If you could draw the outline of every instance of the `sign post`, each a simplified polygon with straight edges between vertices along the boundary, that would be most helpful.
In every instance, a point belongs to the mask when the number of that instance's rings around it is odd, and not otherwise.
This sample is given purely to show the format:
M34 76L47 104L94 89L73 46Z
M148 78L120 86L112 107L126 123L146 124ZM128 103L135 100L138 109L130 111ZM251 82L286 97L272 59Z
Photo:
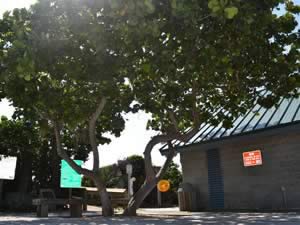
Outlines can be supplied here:
M127 164L126 167L126 172L128 176L128 197L130 198L133 194L133 182L135 181L135 177L134 179L132 178L131 178L133 170L133 168L132 164Z
M157 183L157 195L158 207L160 208L162 205L162 196L161 192L162 193L169 191L170 187L170 182L167 180L163 180L165 179L161 180Z
M3 185L3 181L5 180L0 180L0 204L2 200L2 195Z

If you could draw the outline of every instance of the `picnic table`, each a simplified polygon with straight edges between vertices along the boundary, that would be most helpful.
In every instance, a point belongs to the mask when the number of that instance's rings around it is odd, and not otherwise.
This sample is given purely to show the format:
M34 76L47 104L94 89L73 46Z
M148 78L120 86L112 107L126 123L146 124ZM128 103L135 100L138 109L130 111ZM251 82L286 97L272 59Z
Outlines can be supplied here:
M55 209L57 205L69 205L70 207L70 216L73 217L81 217L82 215L83 202L82 198L77 197L73 197L68 199L64 199L56 198L56 197L53 190L49 189L41 189L40 194L40 198L34 199L33 198L32 204L36 206L37 206L37 217L48 217L49 206L54 206Z

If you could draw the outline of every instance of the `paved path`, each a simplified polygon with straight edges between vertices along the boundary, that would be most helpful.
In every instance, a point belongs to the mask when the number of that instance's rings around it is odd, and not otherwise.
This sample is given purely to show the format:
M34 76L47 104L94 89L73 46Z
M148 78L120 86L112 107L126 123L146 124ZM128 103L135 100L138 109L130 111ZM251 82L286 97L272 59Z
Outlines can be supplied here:
M18 214L8 214L0 213L0 225L256 225L275 225L279 224L286 225L300 225L300 213L217 213L207 212L195 213L179 212L175 209L143 209L139 211L141 216L132 218L116 216L111 218L100 217L99 212L93 211L84 214L84 218L68 218L67 213L55 214L50 213L49 218L36 218L34 213Z

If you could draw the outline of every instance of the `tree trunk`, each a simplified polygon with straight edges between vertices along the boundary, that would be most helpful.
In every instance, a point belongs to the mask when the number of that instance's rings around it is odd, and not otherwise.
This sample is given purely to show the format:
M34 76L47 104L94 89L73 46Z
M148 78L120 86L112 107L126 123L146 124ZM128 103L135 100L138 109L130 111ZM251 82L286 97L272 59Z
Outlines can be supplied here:
M51 158L51 184L52 188L56 191L54 192L59 195L60 193L60 166L59 164L60 160L58 156L56 147L55 142L55 137L52 137L51 139L51 143L49 147L51 148L50 156Z
M21 155L21 163L20 172L21 176L19 177L18 188L18 192L19 192L24 194L29 192L30 190L31 185L32 181L32 163L33 157L31 153L25 152Z
M81 167L76 164L73 159L70 158L62 147L61 145L60 134L60 130L57 123L53 120L54 127L54 131L56 142L56 146L58 155L66 161L72 169L74 169L77 173L82 174L93 179L100 193L100 195L102 206L102 212L103 216L112 216L113 214L113 210L109 196L106 190L105 184L101 180L98 176L97 172L99 168L94 168L93 170L89 170ZM99 162L99 157L98 160Z
M110 197L106 189L106 188L101 181L100 178L96 175L92 177L92 178L95 184L98 189L100 197L102 209L102 215L105 216L111 216L114 214L114 210L113 210Z
M127 207L124 212L123 215L128 216L136 216L137 213L136 212L137 210L141 205L144 200L155 187L158 181L157 177L153 179L145 182L142 186L130 200Z
M170 135L157 135L153 137L147 144L145 148L144 154L145 166L146 178L144 183L134 196L130 200L123 214L127 216L135 216L137 210L141 205L144 200L149 194L153 189L164 174L172 161L176 153L171 142L173 140L179 140L185 142L189 140L192 136L198 132L198 127L189 130L183 134L176 132ZM151 153L154 147L160 143L168 143L169 147L169 150L166 156L165 162L159 171L155 174L151 157ZM174 121L176 117L172 116L172 120ZM178 123L174 122L174 123L175 126Z

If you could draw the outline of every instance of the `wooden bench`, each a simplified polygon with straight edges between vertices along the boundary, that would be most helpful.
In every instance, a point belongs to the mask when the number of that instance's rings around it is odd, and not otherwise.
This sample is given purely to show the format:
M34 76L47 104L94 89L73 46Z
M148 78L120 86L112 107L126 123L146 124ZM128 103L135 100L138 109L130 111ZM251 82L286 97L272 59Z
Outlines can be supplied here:
M82 207L83 201L81 198L61 199L57 199L52 189L42 189L40 192L40 198L36 199L33 199L32 204L36 206L37 206L37 217L48 217L49 206L52 207L56 208L56 205L67 205L67 203L70 207L70 216L73 217L81 217L82 215Z
M122 188L107 188L107 191L110 197L112 204L113 207L126 207L128 203L129 200L127 190ZM100 205L100 201L99 192L97 188L95 187L85 187L87 194L86 193L88 205L89 204L92 205Z
M114 208L117 207L126 207L129 201L128 195L126 190L118 189L120 190L115 191L111 191L111 189L108 189L108 192L110 196L112 205Z
M129 198L113 198L111 199L112 205L115 209L117 207L121 207L123 208L127 206L129 201Z

